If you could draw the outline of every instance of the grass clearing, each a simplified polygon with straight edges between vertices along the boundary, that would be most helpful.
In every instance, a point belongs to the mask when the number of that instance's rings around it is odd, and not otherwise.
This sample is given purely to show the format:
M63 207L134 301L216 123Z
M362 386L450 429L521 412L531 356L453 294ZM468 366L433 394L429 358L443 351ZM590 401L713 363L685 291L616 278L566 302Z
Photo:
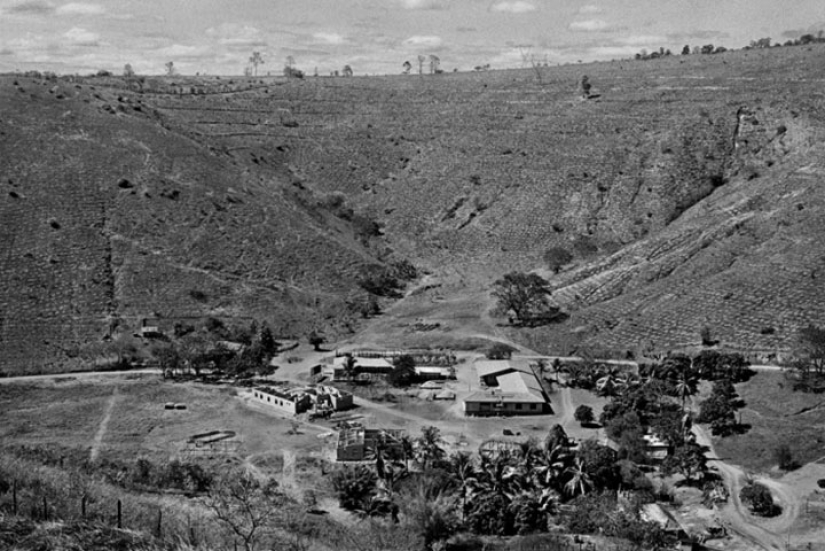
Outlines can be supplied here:
M769 471L775 468L774 450L781 445L788 445L795 459L801 464L817 461L825 455L825 396L792 391L782 372L761 372L757 373L750 381L737 385L737 391L745 402L745 407L741 413L741 422L750 426L749 430L744 434L714 440L714 445L720 457L729 462L754 471Z

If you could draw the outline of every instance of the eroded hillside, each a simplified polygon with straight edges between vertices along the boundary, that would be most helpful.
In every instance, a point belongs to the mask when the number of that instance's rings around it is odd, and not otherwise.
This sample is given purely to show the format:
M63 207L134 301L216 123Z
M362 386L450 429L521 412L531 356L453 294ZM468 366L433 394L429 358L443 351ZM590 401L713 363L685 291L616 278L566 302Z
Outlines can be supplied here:
M540 269L542 252L555 245L574 252L574 264L552 278L556 299L573 317L564 324L520 335L540 347L600 347L619 352L649 345L666 348L696 344L700 327L709 326L723 345L768 353L788 346L799 324L821 323L825 294L818 282L823 264L823 114L822 47L801 47L655 60L545 68L540 83L531 70L431 76L282 79L105 79L52 83L8 77L0 87L0 214L3 219L0 337L16 368L31 358L57 358L56 365L110 331L113 324L133 325L140 317L198 315L264 316L285 332L314 323L336 324L359 266L392 257L410 258L444 284L437 300L464 285L477 293L509 268ZM577 82L587 73L595 96L582 101Z

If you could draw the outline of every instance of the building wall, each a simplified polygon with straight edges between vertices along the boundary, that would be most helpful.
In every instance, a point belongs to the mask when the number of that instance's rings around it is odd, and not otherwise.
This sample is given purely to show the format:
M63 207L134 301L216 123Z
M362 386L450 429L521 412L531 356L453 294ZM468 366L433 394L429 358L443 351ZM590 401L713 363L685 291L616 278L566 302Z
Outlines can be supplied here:
M294 415L302 412L306 410L306 406L301 402L292 401L288 399L261 392L257 390L253 390L253 397L258 401L277 410L290 415Z
M480 402L464 401L464 410L466 415L486 416L507 415L511 416L520 415L536 415L546 413L546 404L511 402L505 402L501 407L497 407L499 404L488 402Z

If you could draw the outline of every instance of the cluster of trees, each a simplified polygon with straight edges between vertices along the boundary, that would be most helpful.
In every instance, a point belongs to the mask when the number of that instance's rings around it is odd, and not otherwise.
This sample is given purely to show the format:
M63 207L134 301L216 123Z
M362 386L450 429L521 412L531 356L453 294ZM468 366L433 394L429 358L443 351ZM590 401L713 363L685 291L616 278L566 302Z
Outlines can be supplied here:
M167 490L172 489L192 493L202 493L209 490L213 481L213 474L203 468L200 464L185 462L175 459L163 464L157 464L146 458L141 457L131 464L123 464L116 461L108 460L89 466L90 474L101 475L114 485L135 490Z
M414 457L422 469L412 473L408 461L392 460L380 446L370 451L376 466L343 467L333 475L333 483L342 507L365 517L374 516L389 518L396 522L410 522L416 527L428 547L460 531L483 535L505 536L546 532L554 527L564 526L577 533L596 533L625 538L639 545L654 547L671 543L671 539L655 524L642 521L638 514L640 504L655 501L650 484L634 465L620 460L614 451L591 440L583 442L575 452L563 429L556 424L543 442L530 440L513 449L481 452L476 456L461 452L446 456L438 428L424 427L419 438L402 442L405 458ZM615 495L619 487L637 491L630 503L620 504ZM595 508L603 512L599 517L592 514Z
M444 71L440 67L440 58L433 54L427 56L423 55L417 55L418 69L419 75L423 75L425 63L427 64L429 69L429 74L442 74ZM408 75L413 67L412 63L408 60L402 64L403 74Z
M411 281L418 276L418 272L414 265L404 258L385 266L371 265L364 267L358 280L359 286L372 295L390 297L399 297L407 282Z
M238 327L230 330L218 318L208 318L203 326L198 330L191 326L180 324L175 325L174 338L157 344L152 348L152 353L158 362L165 375L173 376L185 372L199 376L203 370L209 369L241 378L256 375L265 375L271 372L270 361L278 352L278 345L266 321L260 325L254 320L248 328ZM230 347L224 343L235 343Z
M799 330L794 353L796 358L787 374L791 378L793 389L805 392L822 393L825 389L825 329L811 325Z
M740 495L740 500L756 515L768 517L776 516L781 513L781 507L775 504L770 490L762 484L753 482L742 488Z
M514 271L504 275L501 279L494 281L492 294L497 300L498 310L509 317L510 323L525 326L534 326L552 322L561 319L563 315L559 308L550 304L549 299L552 293L549 282L537 274L518 272Z

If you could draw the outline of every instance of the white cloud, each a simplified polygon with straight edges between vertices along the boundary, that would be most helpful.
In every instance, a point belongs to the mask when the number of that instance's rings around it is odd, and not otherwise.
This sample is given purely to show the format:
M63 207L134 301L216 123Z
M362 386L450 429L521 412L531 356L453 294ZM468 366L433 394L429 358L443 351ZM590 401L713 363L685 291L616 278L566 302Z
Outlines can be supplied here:
M104 7L97 4L75 2L71 2L57 8L56 13L60 15L100 15L106 12Z
M411 37L404 41L404 45L419 46L427 46L432 47L441 45L443 41L440 37L436 36L425 36L417 35Z
M335 33L318 32L318 33L313 34L313 38L317 41L322 43L335 45L342 44L346 41L344 37L339 34Z
M414 10L435 10L444 9L447 5L441 0L401 0L401 3L405 9Z
M571 23L568 28L573 31L588 32L594 32L606 30L610 27L605 21L598 19L591 20L579 21Z
M667 38L662 36L652 35L634 35L617 39L618 42L630 46L662 46L667 42Z
M266 46L266 42L257 28L246 25L239 25L231 23L225 23L217 27L210 27L205 31L207 35L216 39L218 43L225 46L242 48Z
M491 7L491 11L496 12L512 13L517 14L526 13L536 11L536 6L531 3L521 0L517 0L515 1L506 1L495 4Z
M75 45L88 46L95 46L99 45L99 35L85 29L77 27L74 27L62 35Z
M601 13L602 9L598 6L594 5L585 5L579 9L578 13L584 15Z

